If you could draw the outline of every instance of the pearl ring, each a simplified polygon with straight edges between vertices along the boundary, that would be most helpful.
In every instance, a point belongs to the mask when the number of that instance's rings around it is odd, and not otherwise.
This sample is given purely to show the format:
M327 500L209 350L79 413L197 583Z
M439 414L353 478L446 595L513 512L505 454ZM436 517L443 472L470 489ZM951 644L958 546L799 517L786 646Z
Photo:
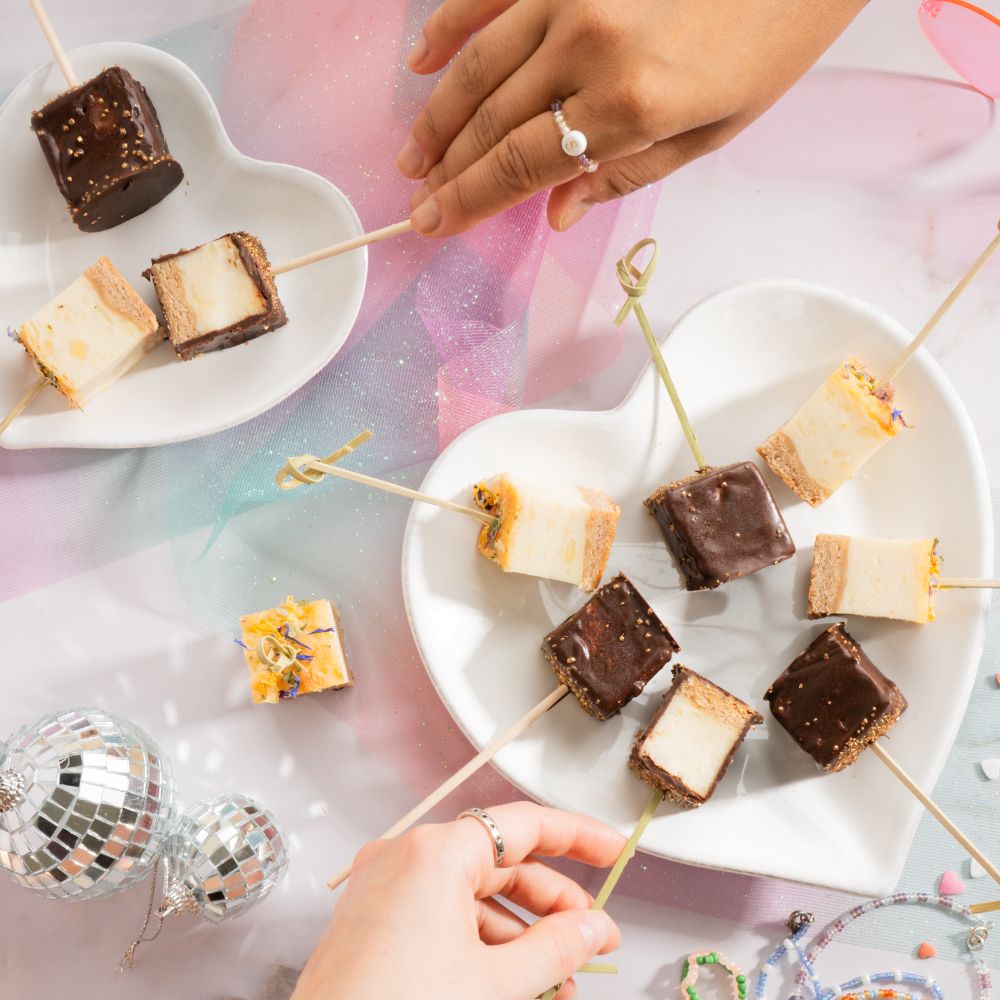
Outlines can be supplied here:
M552 114L562 136L561 143L561 148L566 155L577 159L582 169L589 173L595 172L598 167L598 163L587 156L586 151L588 144L587 137L582 131L571 129L566 120L562 108L561 102L557 101L551 105Z

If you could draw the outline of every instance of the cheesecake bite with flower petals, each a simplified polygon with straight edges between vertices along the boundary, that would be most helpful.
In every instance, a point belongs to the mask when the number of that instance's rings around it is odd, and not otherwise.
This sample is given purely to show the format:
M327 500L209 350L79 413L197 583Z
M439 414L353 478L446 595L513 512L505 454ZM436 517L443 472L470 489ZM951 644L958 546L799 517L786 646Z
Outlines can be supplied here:
M864 464L905 425L901 413L894 405L894 388L889 384L879 386L859 360L847 360L831 374L785 425L757 449L772 470L802 499L814 507L822 503L857 473Z
M245 661L249 671L251 695L255 703L273 703L306 694L352 686L354 679L347 662L339 619L335 606L328 599L302 603L289 596L281 606L243 616L240 620Z
M478 541L479 551L505 571L572 583L586 591L593 591L599 584L609 557L621 510L607 494L590 488L527 480L519 476L502 474L474 488L474 498L479 508L494 516L495 520L481 529Z

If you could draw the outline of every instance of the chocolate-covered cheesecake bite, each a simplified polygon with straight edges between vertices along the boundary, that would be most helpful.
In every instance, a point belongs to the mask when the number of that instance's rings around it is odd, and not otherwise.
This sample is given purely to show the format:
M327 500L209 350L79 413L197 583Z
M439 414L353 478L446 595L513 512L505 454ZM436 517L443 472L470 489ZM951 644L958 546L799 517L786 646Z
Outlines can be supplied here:
M170 153L155 109L144 87L122 67L109 67L89 81L58 96L31 116L31 123L59 189L65 199L73 221L83 232L96 232L112 228L146 211L167 196L183 179L183 169Z
M542 644L543 653L554 669L560 681L568 686L586 712L601 720L609 718L641 692L652 677L667 664L680 647L646 601L624 574L619 574L593 594L583 607L546 636Z
M795 552L795 546L770 490L753 462L742 462L719 468L709 468L661 488L643 502L656 520L689 590L711 589L790 558Z
M153 283L171 343L178 356L185 361L205 352L223 349L249 341L287 323L287 316L279 298L266 254L259 240L247 232L233 232L200 246L155 258L143 275Z
M846 631L841 621L820 633L809 646L773 683L765 696L773 715L805 752L827 771L838 771L852 764L864 749L888 731L907 707L907 701L897 686L881 672Z
M666 798L688 807L699 806L709 799L731 764L737 750L752 727L763 723L763 717L746 703L683 665L673 666L673 682L650 724L636 733L628 765L646 783L663 792Z

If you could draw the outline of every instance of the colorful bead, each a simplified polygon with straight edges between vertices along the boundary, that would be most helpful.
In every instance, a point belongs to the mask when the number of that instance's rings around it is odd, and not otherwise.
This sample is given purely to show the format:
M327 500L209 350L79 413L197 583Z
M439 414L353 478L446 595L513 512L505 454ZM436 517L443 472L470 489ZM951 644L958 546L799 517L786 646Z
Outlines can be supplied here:
M808 927L804 924L778 947L763 964L755 985L754 1000L764 1000L767 976L783 955L798 961L801 967L794 980L800 987L808 978L816 1000L924 1000L917 995L891 987L871 989L873 983L904 983L919 986L930 992L934 1000L945 1000L940 987L932 978L899 971L873 973L841 984L838 991L824 989L812 967L821 951L853 921L868 913L893 905L911 903L930 904L962 917L972 924L967 943L979 977L980 992L978 1000L991 1000L991 981L989 971L978 953L985 939L982 926L970 909L949 898L922 893L909 894L897 893L888 897L873 900L855 907L834 921L817 936L810 951L806 954L798 944ZM789 1000L806 1000L799 994L795 994Z

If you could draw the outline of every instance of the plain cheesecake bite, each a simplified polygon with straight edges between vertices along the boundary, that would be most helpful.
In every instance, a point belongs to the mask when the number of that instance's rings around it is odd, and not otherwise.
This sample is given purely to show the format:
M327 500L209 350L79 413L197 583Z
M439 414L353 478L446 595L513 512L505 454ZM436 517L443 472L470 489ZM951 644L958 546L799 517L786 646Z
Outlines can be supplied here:
M799 746L827 771L834 772L853 764L862 751L891 728L907 706L907 701L897 686L880 671L839 622L818 635L804 652L778 677L765 695L773 715Z
M645 783L663 792L666 798L688 807L699 806L709 799L731 764L737 750L752 727L763 723L763 717L746 703L683 665L673 666L673 681L650 724L636 733L628 765Z
M265 251L259 240L247 232L233 232L198 247L155 258L143 276L152 281L164 318L171 344L179 357L186 360L207 352L223 349L249 341L287 323L287 317L278 295Z
M184 177L182 168L169 152L155 109L144 87L122 67L109 67L89 81L56 97L31 116L31 124L74 223L86 233L110 229L150 209L177 187Z
M506 572L518 573L575 584L585 591L592 591L599 585L609 557L620 514L620 507L602 491L548 482L538 482L503 473L475 487L473 494L478 507L494 516L493 525L483 525L478 540L479 551Z
M756 466L749 461L720 468L709 468L659 489L643 502L656 520L689 590L710 589L784 561L795 553L795 547L787 527L768 487Z
M886 539L820 534L816 539L809 591L808 614L812 619L834 614L844 614L904 620L923 624L933 620L933 581L940 571L935 539Z
M848 359L830 375L789 421L757 449L774 472L802 499L813 506L818 506L854 475L881 447L895 436L904 423L901 412L894 407L894 390L891 384L880 386L857 359Z
M583 607L546 636L541 649L562 683L568 686L586 712L601 720L609 718L643 690L645 686L670 660L680 647L646 601L624 574L619 574L594 594Z
M274 703L306 694L352 686L354 679L347 662L339 619L335 606L327 599L302 603L289 596L281 606L244 616L240 620L245 661L248 668L252 700L256 703Z
M102 258L20 327L17 337L40 371L75 407L82 408L96 395L130 369L163 339L155 315L107 258Z

